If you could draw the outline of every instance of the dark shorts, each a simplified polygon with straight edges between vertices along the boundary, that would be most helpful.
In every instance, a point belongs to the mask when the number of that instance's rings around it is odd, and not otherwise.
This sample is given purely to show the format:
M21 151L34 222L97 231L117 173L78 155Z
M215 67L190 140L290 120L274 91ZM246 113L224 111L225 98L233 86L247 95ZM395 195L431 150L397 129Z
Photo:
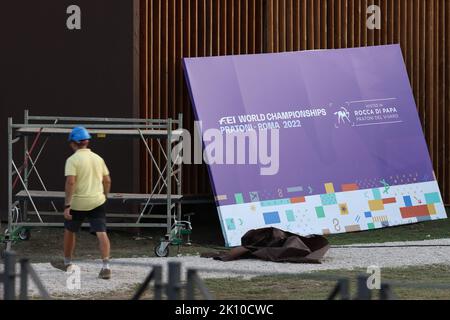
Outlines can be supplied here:
M87 218L90 224L90 233L107 232L106 223L106 212L105 205L102 205L90 211L81 211L71 210L72 220L65 220L65 229L74 233L76 233L80 231L82 225Z

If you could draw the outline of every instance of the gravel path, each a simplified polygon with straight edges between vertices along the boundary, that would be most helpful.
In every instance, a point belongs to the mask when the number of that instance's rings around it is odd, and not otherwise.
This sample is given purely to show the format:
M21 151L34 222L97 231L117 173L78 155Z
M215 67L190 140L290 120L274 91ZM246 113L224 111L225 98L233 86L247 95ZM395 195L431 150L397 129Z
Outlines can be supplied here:
M259 272L263 274L301 273L324 270L363 268L374 265L382 267L400 267L439 264L450 265L450 239L414 242L401 242L378 244L344 246L331 248L321 265L297 264L287 263L283 264L253 260L241 260L226 263L196 256L187 256L168 259L152 258L116 259L112 263L117 263L113 268L113 277L111 281L99 280L97 276L101 265L100 261L82 261L77 263L81 271L81 290L69 290L66 285L68 274L53 268L50 264L34 264L33 266L52 296L75 297L88 297L94 294L101 294L106 297L110 292L126 291L134 288L143 281L150 270L149 265L164 265L170 261L177 261L182 263L183 268L201 268L200 277L205 278L222 278L244 276L249 276L248 272ZM31 295L37 294L37 289L32 285ZM136 263L141 265L131 266L125 266L124 263Z

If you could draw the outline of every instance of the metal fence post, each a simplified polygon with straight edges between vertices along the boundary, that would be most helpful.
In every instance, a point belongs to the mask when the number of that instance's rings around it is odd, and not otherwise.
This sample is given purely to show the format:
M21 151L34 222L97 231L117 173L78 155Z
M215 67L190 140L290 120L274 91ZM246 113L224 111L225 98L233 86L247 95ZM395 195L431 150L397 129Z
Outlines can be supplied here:
M363 275L357 277L357 300L371 300L372 297L370 289L368 287L367 283L368 277Z
M16 298L15 289L16 267L16 256L14 252L8 251L5 254L4 277L4 299L7 300L15 300Z
M343 279L339 281L341 300L349 300L351 299L350 290L350 286L349 279Z
M168 262L168 272L169 270L168 279L167 296L169 300L180 300L180 293L181 285L180 287L181 275L181 263L177 262Z
M28 268L29 260L27 259L22 259L20 262L20 300L28 300Z
M43 284L40 279L38 275L31 265L29 263L27 266L27 270L29 275L31 279L34 283L38 289L42 298L46 300L51 300L51 298L48 292Z
M197 270L194 270L193 275L194 276L192 276L195 282L195 286L198 287L199 290L201 294L205 300L212 300L214 299L212 295L202 280L198 275Z
M186 295L186 299L189 300L195 300L195 275L196 271L191 269L187 271L187 276Z
M383 284L381 285L380 296L380 300L393 300L393 295L391 290L391 286L388 284Z
M154 270L154 300L162 300L162 291L163 287L162 278L162 266L155 266L153 270Z
M327 300L333 300L337 298L340 294L341 300L349 300L351 299L350 292L350 283L349 279L339 279L337 283L330 295L328 296Z
M146 278L142 284L141 284L136 292L133 297L132 300L139 300L144 294L148 287L150 283L154 278L154 269L153 269Z

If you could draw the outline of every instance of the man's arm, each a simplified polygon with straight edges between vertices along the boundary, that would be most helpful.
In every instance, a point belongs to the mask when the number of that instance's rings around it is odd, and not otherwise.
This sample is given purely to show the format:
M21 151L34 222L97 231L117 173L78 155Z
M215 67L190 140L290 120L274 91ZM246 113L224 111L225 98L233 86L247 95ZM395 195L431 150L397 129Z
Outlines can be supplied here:
M70 207L72 200L75 188L76 180L76 176L68 176L66 177L65 190L65 201L64 216L66 220L72 220L72 217L70 213L71 211Z
M75 190L76 178L75 176L68 176L66 177L65 190L65 206L71 205L73 196Z
M103 177L103 182L102 180L104 191L105 196L108 197L109 192L110 193L112 181L111 182L111 177L108 175L107 175Z

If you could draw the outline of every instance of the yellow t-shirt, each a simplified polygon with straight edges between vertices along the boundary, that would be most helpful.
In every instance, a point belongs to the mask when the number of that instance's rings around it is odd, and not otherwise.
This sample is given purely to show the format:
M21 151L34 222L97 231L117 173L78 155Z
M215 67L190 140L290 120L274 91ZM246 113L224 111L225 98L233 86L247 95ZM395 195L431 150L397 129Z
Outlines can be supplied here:
M71 205L71 210L82 211L90 211L102 205L106 202L106 198L104 194L103 181L103 177L109 175L108 169L103 159L89 149L79 149L71 157L67 159L65 167L65 176L75 176L76 180L75 189Z

